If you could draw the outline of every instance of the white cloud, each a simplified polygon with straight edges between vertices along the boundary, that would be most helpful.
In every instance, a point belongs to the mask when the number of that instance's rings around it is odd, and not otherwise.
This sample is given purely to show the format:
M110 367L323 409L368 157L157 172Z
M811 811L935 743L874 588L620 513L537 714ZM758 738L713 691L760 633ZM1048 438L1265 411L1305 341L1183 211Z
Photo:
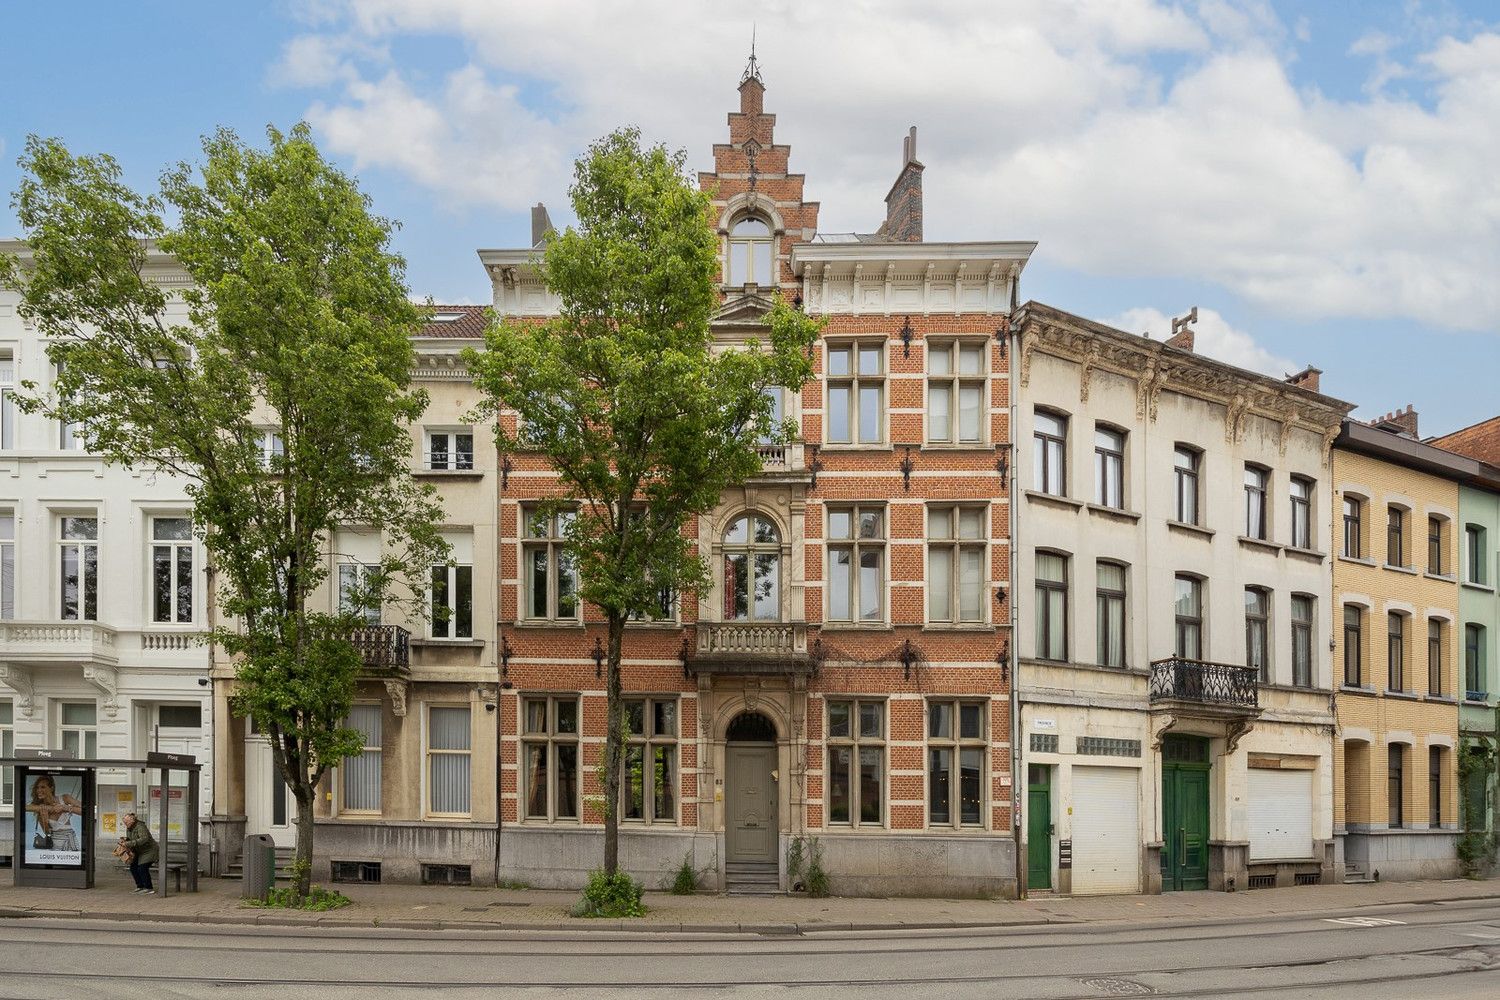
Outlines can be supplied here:
M755 17L770 109L829 231L872 230L879 223L905 126L918 123L926 172L926 230L930 239L1038 238L1039 256L1083 271L1122 277L1164 276L1215 283L1278 314L1303 318L1400 316L1458 328L1493 329L1500 309L1500 114L1500 34L1436 39L1418 59L1396 63L1385 40L1369 34L1353 47L1377 63L1374 84L1360 101L1337 101L1292 80L1288 70L1299 29L1283 27L1267 3L1154 0L1016 0L1001 7L949 0L914 5L885 0L824 4L769 0L729 19L711 0L503 3L486 0L347 0L336 15L319 0L317 30L286 49L287 73L328 88L308 113L328 145L360 166L396 169L455 203L515 208L560 197L571 175L570 161L590 139L622 123L640 124L648 137L687 148L694 166L708 166L710 143L721 141ZM355 51L353 41L376 52L408 36L452 37L462 54L448 76L427 77ZM1421 91L1421 100L1389 96L1382 85L1399 75Z
M1193 324L1195 353L1229 364L1276 377L1282 377L1299 371L1305 366L1277 356L1258 345L1250 334L1234 328L1218 311L1199 307L1197 323ZM1155 308L1137 307L1102 322L1127 332L1148 334L1152 339L1165 340L1171 333L1172 317Z

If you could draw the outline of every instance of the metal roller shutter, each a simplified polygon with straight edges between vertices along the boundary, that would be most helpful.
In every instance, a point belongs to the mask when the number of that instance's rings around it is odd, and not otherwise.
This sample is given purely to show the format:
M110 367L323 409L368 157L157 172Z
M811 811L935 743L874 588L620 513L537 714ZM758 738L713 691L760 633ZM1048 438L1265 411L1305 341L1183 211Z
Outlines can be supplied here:
M1249 857L1251 861L1313 857L1312 813L1313 809L1313 770L1279 770L1250 768L1248 772Z
M1072 772L1072 829L1073 851L1072 890L1075 895L1140 892L1139 769L1124 767L1073 767Z

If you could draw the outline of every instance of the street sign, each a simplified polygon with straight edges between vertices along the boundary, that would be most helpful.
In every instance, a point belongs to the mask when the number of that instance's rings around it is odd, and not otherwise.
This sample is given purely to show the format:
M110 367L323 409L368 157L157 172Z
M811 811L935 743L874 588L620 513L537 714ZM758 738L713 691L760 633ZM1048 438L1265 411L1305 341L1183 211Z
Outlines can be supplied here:
M52 760L69 760L76 759L76 753L70 750L56 749L23 749L17 748L15 752L15 759Z
M185 767L197 764L195 755L160 752L151 751L147 753L146 757L148 765L172 767Z

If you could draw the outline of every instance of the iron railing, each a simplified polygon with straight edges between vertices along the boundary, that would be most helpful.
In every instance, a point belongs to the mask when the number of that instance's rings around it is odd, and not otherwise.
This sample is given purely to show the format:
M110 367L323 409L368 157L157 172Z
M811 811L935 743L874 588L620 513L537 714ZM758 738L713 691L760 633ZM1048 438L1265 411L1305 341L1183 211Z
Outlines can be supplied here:
M370 625L353 629L348 635L349 640L360 654L368 671L379 673L407 673L410 665L410 632L404 628L393 625Z
M1150 698L1152 702L1176 700L1246 708L1258 708L1258 671L1252 667L1173 657L1152 662L1150 678Z

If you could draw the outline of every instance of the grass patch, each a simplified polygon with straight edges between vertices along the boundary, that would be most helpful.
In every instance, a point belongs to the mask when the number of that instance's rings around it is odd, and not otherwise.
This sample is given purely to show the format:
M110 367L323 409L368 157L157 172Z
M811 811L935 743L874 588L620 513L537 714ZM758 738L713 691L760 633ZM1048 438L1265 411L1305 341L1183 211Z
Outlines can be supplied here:
M338 891L318 886L312 886L306 896L298 896L293 887L276 887L271 889L264 900L249 899L243 901L243 905L256 908L291 909L307 911L324 912L339 909L351 905L351 899Z

